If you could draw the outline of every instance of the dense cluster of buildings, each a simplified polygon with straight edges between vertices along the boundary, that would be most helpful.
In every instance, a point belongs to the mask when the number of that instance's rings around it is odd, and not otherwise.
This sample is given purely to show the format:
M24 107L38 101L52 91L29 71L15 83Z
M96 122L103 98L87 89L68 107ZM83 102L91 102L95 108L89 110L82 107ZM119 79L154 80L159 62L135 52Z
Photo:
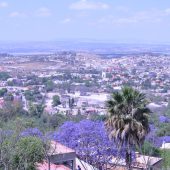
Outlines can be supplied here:
M77 114L80 110L83 114L92 112L97 113L105 114L105 102L113 90L119 90L124 85L130 85L145 92L147 94L161 97L165 102L169 99L170 93L170 79L169 75L170 71L169 64L170 64L169 57L165 55L142 54L138 56L129 55L116 58L105 58L101 56L93 54L69 52L60 52L53 54L32 55L14 56L8 55L0 57L0 73L4 72L9 74L9 77L0 79L0 88L8 88L8 91L21 98L26 110L29 102L25 96L25 91L31 91L38 90L40 94L39 97L43 99L47 111L51 113L60 112L67 113L71 111L73 114ZM62 104L54 108L52 104L52 99L54 95L59 95ZM42 100L36 100L32 102L36 103ZM70 100L74 101L70 106ZM1 97L1 104L3 100Z

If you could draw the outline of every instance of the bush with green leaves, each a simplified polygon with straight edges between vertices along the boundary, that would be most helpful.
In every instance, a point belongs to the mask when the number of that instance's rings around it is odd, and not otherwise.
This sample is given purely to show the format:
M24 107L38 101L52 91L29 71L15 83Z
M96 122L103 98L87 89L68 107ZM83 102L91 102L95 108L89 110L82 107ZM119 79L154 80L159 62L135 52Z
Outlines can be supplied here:
M153 144L147 141L145 141L141 149L138 149L138 151L145 155L148 155L158 157L162 154L161 153L159 149L157 147L153 146Z
M7 89L6 88L2 88L1 90L0 88L0 97L2 97L7 93Z
M29 136L19 139L19 140L16 144L15 150L13 158L13 166L17 169L34 170L36 169L36 163L38 162L42 162L44 158L45 152L44 154L44 149L42 140L36 137L33 137Z
M60 105L61 104L60 97L58 95L54 95L53 98L53 103L52 103L54 107Z
M170 150L165 150L167 149L163 150L160 150L161 156L163 159L163 164L164 170L169 170L170 168Z
M6 72L0 72L0 80L5 81L9 78L10 78L10 75Z
M160 124L160 125L156 133L158 136L170 136L170 123L164 123Z

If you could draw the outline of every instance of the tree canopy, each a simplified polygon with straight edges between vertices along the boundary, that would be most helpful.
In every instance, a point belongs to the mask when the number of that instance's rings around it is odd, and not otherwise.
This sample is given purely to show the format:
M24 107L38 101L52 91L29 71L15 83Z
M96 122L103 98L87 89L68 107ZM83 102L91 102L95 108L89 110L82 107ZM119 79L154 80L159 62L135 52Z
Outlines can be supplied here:
M96 167L98 167L102 164L108 163L111 159L113 155L116 155L117 151L117 150L114 146L114 142L109 140L109 139L106 131L103 122L96 122L88 120L84 120L77 123L73 122L66 122L61 126L56 134L56 137L54 134L53 137L55 137L60 142L65 145L75 150L80 159L85 161L88 162Z

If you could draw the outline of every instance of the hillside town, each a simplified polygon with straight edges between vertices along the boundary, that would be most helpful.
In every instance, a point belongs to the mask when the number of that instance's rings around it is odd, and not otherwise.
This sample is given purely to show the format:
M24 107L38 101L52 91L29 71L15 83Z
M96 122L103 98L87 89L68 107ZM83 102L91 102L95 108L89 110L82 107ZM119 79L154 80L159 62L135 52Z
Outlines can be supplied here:
M148 136L147 140L154 148L162 150L162 155L164 149L170 149L169 145L170 141L169 126L170 119L169 110L170 106L169 102L170 98L170 63L169 56L161 54L143 53L136 55L133 54L129 55L117 56L81 52L65 51L49 54L4 54L0 54L0 109L2 113L2 117L5 121L17 115L23 115L28 116L28 121L24 126L25 131L21 133L33 136L42 136L42 131L50 128L66 130L79 126L80 130L85 124L89 123L89 127L93 125L91 121L105 120L108 112L106 101L110 99L110 94L114 92L119 92L124 87L131 87L144 93L148 99L147 106L152 111L151 115L150 124L151 131ZM84 156L85 152L74 150L74 145L70 145L65 138L66 133L62 134L63 130L57 137L57 144L55 138L55 131L51 140L50 147L53 147L54 153L48 153L48 156L40 163L36 164L37 170L45 170L49 168L57 170L75 170L78 166L82 170L89 170L93 169L100 170L122 170L126 169L126 161L121 157L115 155L111 157L107 155L107 161L102 162L103 160L98 164L94 162L94 158L88 161ZM151 168L154 170L160 170L163 166L163 158L157 155L156 150L152 153L148 152L144 154L137 152L134 153L135 159L132 164L133 169L138 170ZM67 126L66 120L81 122L76 125ZM36 129L37 123L40 119L38 126L41 130ZM28 123L31 129L26 129ZM109 140L104 135L103 140ZM108 143L105 147L111 147ZM22 125L25 120L21 119ZM77 138L75 133L72 137ZM76 133L77 128L72 132ZM12 102L11 106L9 106L9 102ZM118 152L113 149L113 153ZM82 121L88 121L84 124ZM92 132L83 132L89 134ZM104 156L103 150L101 155ZM101 123L100 127L104 126ZM97 129L97 123L95 126Z
M1 54L0 59L0 85L1 89L6 88L7 90L6 94L12 93L15 97L21 99L25 109L28 110L28 106L29 102L38 103L43 103L46 107L47 112L52 113L61 112L64 114L71 112L73 114L77 114L79 111L83 114L87 114L92 112L100 114L104 114L106 113L104 101L108 98L110 92L116 90L120 90L123 85L131 86L146 93L150 96L151 106L159 107L167 105L170 95L170 70L169 66L170 62L168 56L164 55L142 54L138 56L126 56L115 58L105 58L101 55L71 52L59 52L55 54L37 55L12 56L7 54ZM52 103L53 99L57 94L59 96L61 104L54 107ZM3 103L3 96L1 96L1 103Z

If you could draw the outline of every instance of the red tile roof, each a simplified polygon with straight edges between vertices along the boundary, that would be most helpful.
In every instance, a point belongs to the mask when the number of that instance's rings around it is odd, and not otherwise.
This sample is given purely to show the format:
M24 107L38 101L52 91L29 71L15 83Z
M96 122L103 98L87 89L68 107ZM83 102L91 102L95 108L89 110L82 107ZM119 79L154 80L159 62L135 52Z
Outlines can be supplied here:
M50 166L51 170L71 170L69 168L63 165L56 165L51 163ZM48 164L45 160L43 163L38 163L36 167L36 170L48 170Z
M61 154L71 153L76 152L74 150L63 145L57 142L53 141L51 141L51 146L49 152L50 155L54 155Z

